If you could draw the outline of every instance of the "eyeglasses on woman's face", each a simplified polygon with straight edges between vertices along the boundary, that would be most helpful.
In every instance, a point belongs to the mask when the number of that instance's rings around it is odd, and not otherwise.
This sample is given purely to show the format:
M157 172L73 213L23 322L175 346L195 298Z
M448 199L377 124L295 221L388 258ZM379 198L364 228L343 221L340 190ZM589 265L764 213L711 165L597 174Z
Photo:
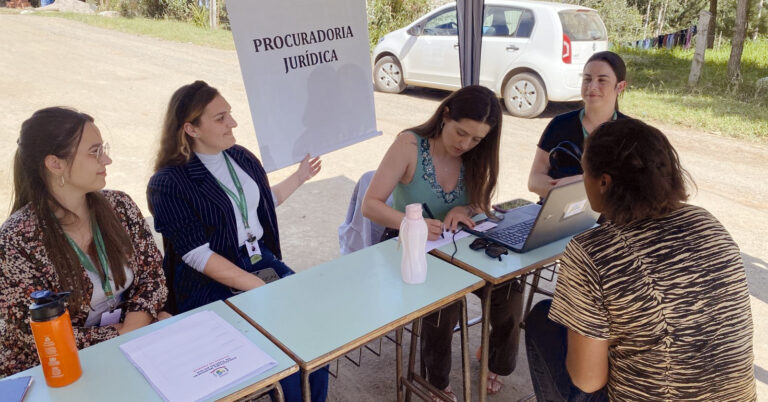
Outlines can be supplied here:
M95 148L88 152L88 154L94 156L97 160L101 160L103 155L109 157L110 150L110 146L106 141Z

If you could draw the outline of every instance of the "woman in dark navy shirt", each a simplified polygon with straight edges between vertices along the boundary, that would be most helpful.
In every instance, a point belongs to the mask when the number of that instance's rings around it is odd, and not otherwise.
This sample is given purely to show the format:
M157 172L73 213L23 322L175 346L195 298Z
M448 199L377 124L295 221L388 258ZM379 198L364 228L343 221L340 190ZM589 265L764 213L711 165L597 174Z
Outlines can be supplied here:
M156 230L163 235L165 255L163 264L171 297L170 310L184 312L218 300L223 300L240 291L245 291L294 273L282 261L275 207L286 199L302 184L320 171L320 160L307 155L293 174L283 181L271 187L260 161L248 150L236 144L232 129L238 125L231 115L231 107L218 91L201 80L177 89L169 103L154 173L148 185L148 202L154 216ZM327 393L327 371L319 370L310 376L313 402L324 401ZM288 401L302 400L298 374L280 381Z
M584 68L581 92L585 108L555 116L541 135L529 176L528 189L544 199L552 187L569 183L582 179L582 170L579 162L583 148L584 139L599 126L607 121L626 118L618 109L618 98L626 86L626 66L620 56L610 51L597 52L589 58Z

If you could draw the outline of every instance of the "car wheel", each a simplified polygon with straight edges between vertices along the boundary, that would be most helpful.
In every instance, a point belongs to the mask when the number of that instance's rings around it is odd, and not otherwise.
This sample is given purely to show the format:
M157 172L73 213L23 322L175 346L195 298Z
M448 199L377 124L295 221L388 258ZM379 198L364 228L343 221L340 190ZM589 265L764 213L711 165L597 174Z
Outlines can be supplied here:
M381 92L394 93L401 93L406 87L406 85L403 78L402 69L398 60L392 56L385 56L377 61L374 68L374 83L375 89Z
M528 118L532 118L537 116L543 112L547 103L547 98L543 83L536 75L529 73L521 73L512 77L507 83L503 92L505 106L510 114L517 117Z

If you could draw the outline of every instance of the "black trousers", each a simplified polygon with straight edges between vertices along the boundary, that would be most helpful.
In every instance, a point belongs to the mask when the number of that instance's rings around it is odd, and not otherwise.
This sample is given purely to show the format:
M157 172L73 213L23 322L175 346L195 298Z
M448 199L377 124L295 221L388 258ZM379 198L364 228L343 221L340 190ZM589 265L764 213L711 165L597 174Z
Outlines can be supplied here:
M520 323L523 305L523 295L521 282L514 280L498 286L492 291L490 308L489 371L504 376L511 374L515 369L517 357L520 331ZM457 303L423 318L421 340L422 358L426 368L428 382L440 390L448 387L451 367L451 347L454 329L459 320L461 312ZM475 293L479 297L483 289L478 289Z
M553 299L547 299L536 304L525 319L526 326L525 341L531 377L537 401L544 402L599 402L608 401L606 387L592 393L585 393L573 384L566 368L567 344L567 329L563 326L550 320L548 316L551 305Z

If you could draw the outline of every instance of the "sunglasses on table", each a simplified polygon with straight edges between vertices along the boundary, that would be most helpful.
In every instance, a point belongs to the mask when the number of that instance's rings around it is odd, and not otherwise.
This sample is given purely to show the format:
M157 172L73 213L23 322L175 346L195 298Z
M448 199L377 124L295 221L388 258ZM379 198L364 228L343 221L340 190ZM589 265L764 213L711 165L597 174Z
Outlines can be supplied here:
M507 248L503 246L483 238L477 238L469 245L470 249L477 251L478 250L485 249L485 254L493 258L498 258L499 261L503 261L502 260L501 256L509 254Z

